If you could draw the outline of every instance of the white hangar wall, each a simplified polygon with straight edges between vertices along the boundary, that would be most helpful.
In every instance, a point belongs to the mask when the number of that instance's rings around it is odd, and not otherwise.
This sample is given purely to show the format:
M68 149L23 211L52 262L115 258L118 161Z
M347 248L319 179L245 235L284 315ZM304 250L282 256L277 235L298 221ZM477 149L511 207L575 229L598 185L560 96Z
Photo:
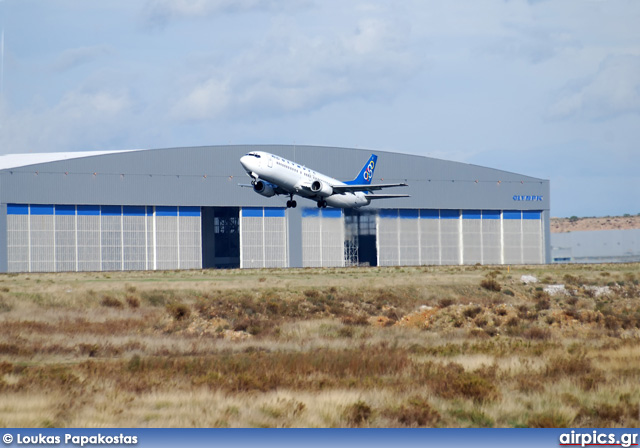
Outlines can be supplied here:
M545 261L542 211L458 210L400 210L381 210L378 216L378 264L382 266L411 265L502 264L541 264Z
M159 206L155 207L113 206L9 204L7 208L7 238L8 272L112 271L125 270L181 269L198 269L202 267L200 209L196 207L177 207Z
M195 269L202 268L201 210L196 207L77 206L9 204L7 210L8 272L42 272ZM385 266L418 265L505 264L540 264L545 262L544 224L541 211L444 210L382 209L368 216L375 218L375 259L366 259L359 254L373 241L361 242L361 230L346 232L345 211L338 209L302 209L302 267L338 267L362 264ZM287 209L272 207L249 207L239 209L239 268L282 268L290 266Z

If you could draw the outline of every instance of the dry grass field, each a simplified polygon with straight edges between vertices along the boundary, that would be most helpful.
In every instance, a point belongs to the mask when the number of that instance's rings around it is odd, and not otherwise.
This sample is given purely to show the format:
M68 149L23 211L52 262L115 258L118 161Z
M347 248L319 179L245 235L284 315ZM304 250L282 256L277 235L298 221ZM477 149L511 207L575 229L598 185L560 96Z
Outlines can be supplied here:
M434 267L97 273L0 275L0 426L9 427L470 427L640 427L640 266L636 264L497 267ZM538 283L523 284L521 275L537 276ZM558 293L546 292L547 285L565 285Z

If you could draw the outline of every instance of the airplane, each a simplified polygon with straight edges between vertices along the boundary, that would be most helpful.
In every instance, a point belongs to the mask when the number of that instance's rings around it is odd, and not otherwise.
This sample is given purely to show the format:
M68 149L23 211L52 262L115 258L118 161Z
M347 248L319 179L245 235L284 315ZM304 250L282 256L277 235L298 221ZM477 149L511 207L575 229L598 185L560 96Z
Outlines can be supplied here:
M375 167L377 162L377 155L372 155L354 180L343 182L276 155L260 151L252 151L240 158L240 162L247 173L252 179L251 185L239 185L253 188L256 193L266 197L271 197L275 195L288 195L287 208L294 208L298 205L294 198L294 194L317 202L317 208L325 208L329 206L339 208L359 208L370 204L371 200L380 199L410 197L405 194L374 194L370 192L386 188L407 186L407 183L385 184L371 184Z

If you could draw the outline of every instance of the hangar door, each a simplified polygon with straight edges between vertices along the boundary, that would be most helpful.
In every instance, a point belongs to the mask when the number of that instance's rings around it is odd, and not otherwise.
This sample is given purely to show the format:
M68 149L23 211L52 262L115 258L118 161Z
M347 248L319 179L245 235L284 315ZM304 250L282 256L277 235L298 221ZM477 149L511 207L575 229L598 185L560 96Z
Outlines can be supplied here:
M284 208L263 207L245 207L240 210L240 268L276 268L288 266L287 225Z
M544 264L544 229L541 211L461 210L432 210L384 209L379 211L377 222L377 233L378 263L383 266L440 264L445 265L468 264Z
M302 249L303 267L338 267L345 266L345 221L343 213L341 209L328 208L324 209L313 209L309 208L302 210Z

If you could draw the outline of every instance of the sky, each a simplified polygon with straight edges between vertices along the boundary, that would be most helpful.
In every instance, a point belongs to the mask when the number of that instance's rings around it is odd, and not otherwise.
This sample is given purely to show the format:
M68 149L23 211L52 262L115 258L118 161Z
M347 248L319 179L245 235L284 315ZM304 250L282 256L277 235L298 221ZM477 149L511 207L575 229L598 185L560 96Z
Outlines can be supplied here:
M551 216L601 216L640 213L640 0L120 0L98 1L58 0L0 0L0 154L136 149L235 144L303 144L362 148L427 156L495 168L551 180Z

